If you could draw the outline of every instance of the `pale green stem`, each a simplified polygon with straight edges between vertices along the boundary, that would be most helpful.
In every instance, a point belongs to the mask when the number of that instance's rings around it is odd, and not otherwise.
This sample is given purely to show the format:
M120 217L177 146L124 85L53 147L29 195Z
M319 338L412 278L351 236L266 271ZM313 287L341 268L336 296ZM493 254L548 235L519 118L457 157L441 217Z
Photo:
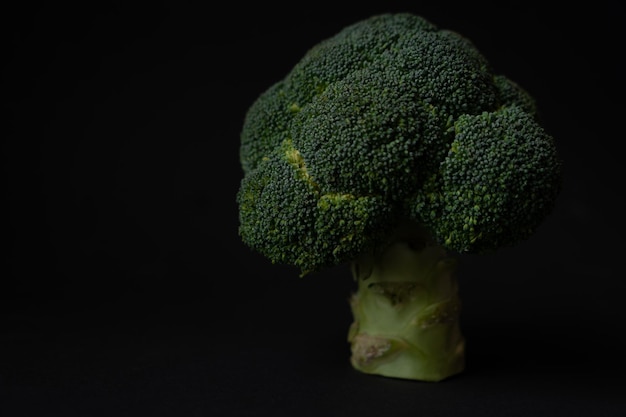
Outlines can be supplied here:
M461 333L459 324L460 302L456 277L456 259L448 255L441 246L428 242L424 234L412 234L401 236L381 254L364 257L352 263L352 274L358 285L356 293L352 295L350 303L354 320L349 330L348 339L351 346L351 362L353 367L362 372L390 377L426 381L440 381L464 370L465 341Z

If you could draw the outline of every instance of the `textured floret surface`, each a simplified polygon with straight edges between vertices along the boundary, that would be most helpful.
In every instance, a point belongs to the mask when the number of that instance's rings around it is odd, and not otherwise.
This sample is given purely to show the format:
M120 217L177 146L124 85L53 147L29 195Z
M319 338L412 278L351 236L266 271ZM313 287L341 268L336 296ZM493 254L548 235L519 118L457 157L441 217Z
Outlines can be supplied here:
M248 109L241 132L240 160L244 175L237 195L241 238L246 244L278 263L295 265L306 272L345 262L384 245L398 224L408 219L425 226L437 242L456 252L482 252L513 244L530 236L551 210L560 189L561 165L553 138L538 124L534 99L514 81L494 72L485 58L469 40L453 31L440 29L420 16L402 13L378 15L356 23L311 48L283 79L266 89Z

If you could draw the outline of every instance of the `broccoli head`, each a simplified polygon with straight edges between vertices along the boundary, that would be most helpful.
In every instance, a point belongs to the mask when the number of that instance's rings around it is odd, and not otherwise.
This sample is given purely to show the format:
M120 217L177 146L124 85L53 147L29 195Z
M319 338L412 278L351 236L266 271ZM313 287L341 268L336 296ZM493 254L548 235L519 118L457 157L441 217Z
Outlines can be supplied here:
M309 49L286 76L263 92L247 111L241 132L240 161L244 173L237 196L242 241L274 262L298 267L303 275L346 262L355 263L354 278L378 276L377 285L368 289L392 301L415 299L414 291L382 284L381 276L404 262L388 254L399 242L419 253L421 265L426 252L439 260L426 269L435 269L449 253L483 253L515 244L531 236L552 209L561 188L561 165L554 139L540 126L535 99L517 83L494 71L486 59L469 40L454 31L441 29L422 17L407 13L376 15L353 24ZM363 346L354 348L355 356L366 351L376 359L397 351L403 342L386 343L356 331ZM373 359L362 355L358 366L366 370ZM443 374L436 373L419 379L441 379Z

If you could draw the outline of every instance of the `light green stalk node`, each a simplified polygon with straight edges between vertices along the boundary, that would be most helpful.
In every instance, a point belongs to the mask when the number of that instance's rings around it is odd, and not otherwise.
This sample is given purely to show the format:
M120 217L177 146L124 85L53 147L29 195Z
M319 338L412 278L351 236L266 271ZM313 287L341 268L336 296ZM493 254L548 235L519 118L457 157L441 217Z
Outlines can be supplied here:
M460 331L459 318L461 306L455 274L457 263L442 247L429 241L421 234L401 236L381 254L364 257L352 263L352 273L359 286L349 301L354 319L347 336L351 347L351 364L357 370L365 373L397 378L425 381L440 381L463 371L465 366L465 340Z

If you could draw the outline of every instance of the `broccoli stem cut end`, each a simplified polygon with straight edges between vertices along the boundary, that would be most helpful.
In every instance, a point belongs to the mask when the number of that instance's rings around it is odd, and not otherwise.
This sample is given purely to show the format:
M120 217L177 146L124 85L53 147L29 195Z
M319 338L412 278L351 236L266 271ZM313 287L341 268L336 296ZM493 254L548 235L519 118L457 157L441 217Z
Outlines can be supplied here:
M350 299L353 320L348 333L351 352L350 362L353 368L364 373L404 379L438 382L463 371L465 367L465 341L459 326L460 303L456 274L456 260L437 244L413 236L398 239L380 254L362 257L352 263L352 274L357 283L357 289Z

